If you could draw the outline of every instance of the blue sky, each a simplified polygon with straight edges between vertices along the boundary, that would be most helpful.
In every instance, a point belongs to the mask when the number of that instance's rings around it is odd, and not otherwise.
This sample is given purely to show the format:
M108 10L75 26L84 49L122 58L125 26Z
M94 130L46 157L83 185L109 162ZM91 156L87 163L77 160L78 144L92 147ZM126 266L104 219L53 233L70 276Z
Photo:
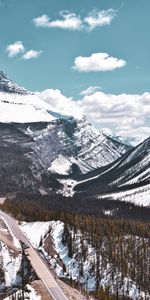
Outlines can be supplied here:
M49 0L3 0L1 5L0 12L0 25L1 29L0 38L0 45L1 67L13 78L28 89L37 90L42 90L49 87L58 88L67 95L71 95L79 92L82 85L85 89L90 85L100 85L105 92L116 93L141 93L150 90L149 62L150 50L150 38L149 34L150 22L150 2L145 0L143 5L143 0L128 0L124 1L118 0L110 1L104 0L100 1L96 0L57 0L53 1ZM37 17L46 14L53 19L60 18L59 12L65 10L84 16L91 12L94 9L99 10L106 10L111 8L118 11L116 16L113 20L110 25L98 27L90 32L85 30L77 31L67 30L56 28L36 28L31 20ZM112 56L123 59L128 63L125 67L111 72L99 72L79 73L72 70L71 67L76 56L87 56L98 52L105 52ZM5 52L5 46L16 41L22 41L25 47L30 49L42 50L43 52L39 59L35 60L26 61L20 60L17 56L13 59L8 58Z
M46 89L58 89L66 98L70 97L85 102L85 97L93 95L96 97L112 95L120 95L123 93L126 95L142 95L150 92L150 37L149 33L150 23L150 0L143 0L121 0L54 0L0 0L0 58L1 64L0 68L19 84L32 91L43 91ZM108 118L108 124L101 114L95 121L96 126L100 128L110 128L111 130L125 134L125 121L123 124L124 131L120 129L119 125L112 120L113 113L115 104L112 105L112 117L110 112L106 118ZM141 120L140 124L135 124L135 119L139 117L138 112L134 117L134 121L131 125L130 129L145 128L142 132L140 136L145 132L144 137L150 134L149 129L149 117L146 113ZM89 116L90 121L94 122L95 116L92 120L93 111L86 110L82 110ZM125 113L128 113L127 109L129 105L126 100L122 100L125 106ZM132 100L135 108L137 104L135 96ZM88 87L94 87L93 91L87 92ZM98 104L97 108L102 110L102 105ZM107 113L107 104L103 112ZM96 94L96 86L100 93ZM104 102L110 101L107 97ZM119 101L114 98L114 102ZM139 104L141 104L139 97Z

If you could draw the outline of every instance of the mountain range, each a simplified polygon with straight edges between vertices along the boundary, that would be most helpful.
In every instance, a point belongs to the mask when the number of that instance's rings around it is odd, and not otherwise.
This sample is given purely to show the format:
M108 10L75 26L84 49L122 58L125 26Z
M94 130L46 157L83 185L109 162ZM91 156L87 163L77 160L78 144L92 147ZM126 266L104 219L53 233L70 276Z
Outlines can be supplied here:
M150 204L149 188L150 180L150 137L137 147L133 147L121 141L106 135L94 128L88 121L85 116L79 119L63 114L47 103L41 100L35 93L25 90L9 79L7 75L1 71L0 74L0 141L0 193L22 191L48 193L53 189L68 195L72 195L75 193L88 194L99 197L104 197L124 192L127 196L132 190L134 194L140 190L140 195L146 192L147 194L145 202L141 201L139 204ZM131 197L132 203L136 197Z

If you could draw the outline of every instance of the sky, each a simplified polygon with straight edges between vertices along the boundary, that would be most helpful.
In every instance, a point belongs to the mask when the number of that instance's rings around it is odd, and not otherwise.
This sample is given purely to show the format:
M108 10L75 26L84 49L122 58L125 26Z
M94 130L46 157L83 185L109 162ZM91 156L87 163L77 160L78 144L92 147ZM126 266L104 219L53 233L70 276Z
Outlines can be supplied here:
M132 142L136 144L150 135L150 121L149 117L150 107L150 40L149 30L150 26L150 0L143 0L119 0L41 0L0 0L0 68L21 86L33 91L39 91L39 96L61 111L76 115L80 112L85 114L90 122L107 134L114 134L126 137Z

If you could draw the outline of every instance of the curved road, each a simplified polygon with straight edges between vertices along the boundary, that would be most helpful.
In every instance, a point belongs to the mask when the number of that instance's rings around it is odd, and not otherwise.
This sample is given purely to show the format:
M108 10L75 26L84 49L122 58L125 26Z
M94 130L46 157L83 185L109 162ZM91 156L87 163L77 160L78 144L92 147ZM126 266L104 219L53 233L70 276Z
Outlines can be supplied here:
M68 300L68 299L63 292L57 283L46 264L35 249L33 247L30 242L21 230L18 225L16 221L11 217L2 211L0 209L0 218L2 217L18 240L22 241L28 248L26 250L26 254L27 254L31 264L37 275L41 280L42 281L53 300Z

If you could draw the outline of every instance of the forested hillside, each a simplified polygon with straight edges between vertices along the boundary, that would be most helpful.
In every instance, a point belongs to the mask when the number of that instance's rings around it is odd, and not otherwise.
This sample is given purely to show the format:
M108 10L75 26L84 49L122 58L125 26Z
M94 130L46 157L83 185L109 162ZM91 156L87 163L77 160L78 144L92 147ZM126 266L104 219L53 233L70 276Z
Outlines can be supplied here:
M138 207L135 210L135 214L130 215L129 212L134 210L133 206L126 203L116 202L116 207L111 200L109 206L103 201L98 201L96 209L96 202L91 205L93 208L91 212L88 208L88 200L87 203L87 210L85 214L82 213L82 203L84 203L84 199L76 199L76 205L72 205L71 198L65 198L59 195L54 195L50 197L41 197L34 195L22 194L13 199L8 198L1 207L6 211L10 213L17 219L30 222L33 221L53 220L63 222L63 232L61 236L61 243L66 246L68 258L77 269L78 273L77 279L73 282L71 274L62 258L64 273L64 277L69 280L71 284L79 285L80 284L90 293L94 294L97 299L149 299L150 295L150 286L149 282L150 274L150 223L148 222L149 214L148 210ZM115 210L119 212L118 214L111 214ZM122 214L126 209L126 213ZM44 240L40 242L44 244Z

